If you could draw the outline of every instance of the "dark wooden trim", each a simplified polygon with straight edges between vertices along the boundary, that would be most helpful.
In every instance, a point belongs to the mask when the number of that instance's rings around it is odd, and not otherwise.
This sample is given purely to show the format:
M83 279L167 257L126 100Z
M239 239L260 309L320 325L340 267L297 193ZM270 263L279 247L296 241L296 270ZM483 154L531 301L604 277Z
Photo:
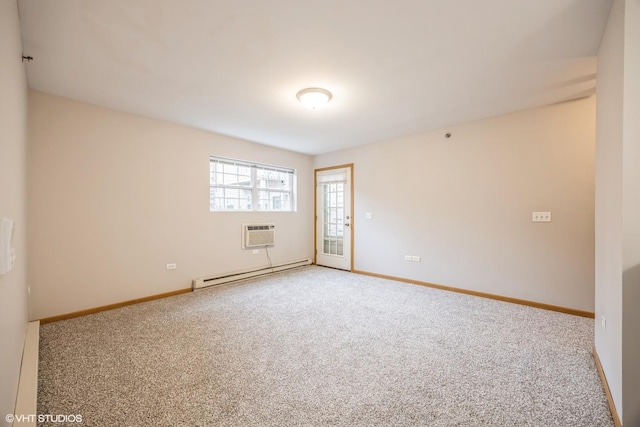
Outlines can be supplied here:
M512 303L564 313L589 318L595 318L595 314L591 312L547 304L531 301L508 297L492 294L459 288L441 285L410 279L356 270L353 273L375 277L399 281L448 291L486 298Z
M615 427L622 427L610 390L608 383L597 352L594 346L592 352L598 373L604 389L607 398L608 404L612 417L614 421Z
M192 288L188 288L140 298L107 305L64 314L40 319L40 324L55 322L74 318L87 315L119 308L144 302L165 298L177 295L191 292Z
M350 269L349 271L354 272L354 245L355 247L354 231L354 163L333 166L314 169L314 222L313 220L314 228L314 249L313 264L316 265L317 245L317 173L319 172L337 169L349 168L350 172L350 230L351 250Z

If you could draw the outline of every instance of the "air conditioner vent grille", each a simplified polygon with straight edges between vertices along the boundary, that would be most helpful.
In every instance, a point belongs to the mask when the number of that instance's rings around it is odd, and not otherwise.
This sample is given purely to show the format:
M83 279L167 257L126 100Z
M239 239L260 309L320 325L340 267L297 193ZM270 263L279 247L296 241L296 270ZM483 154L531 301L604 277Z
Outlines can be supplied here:
M247 225L247 230L251 231L258 230L266 230L273 229L276 227L273 225Z
M274 246L275 242L275 224L244 224L243 227L242 249L258 247Z

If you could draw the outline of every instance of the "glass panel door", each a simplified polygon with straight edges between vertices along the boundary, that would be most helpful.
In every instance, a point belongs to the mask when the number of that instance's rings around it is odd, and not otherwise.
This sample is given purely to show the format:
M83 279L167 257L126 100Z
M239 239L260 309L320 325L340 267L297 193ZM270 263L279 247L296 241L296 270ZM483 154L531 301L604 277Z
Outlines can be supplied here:
M351 167L317 172L316 176L317 188L317 221L316 228L317 235L316 264L351 270L351 250L350 246L351 238L351 213L350 209L351 201L351 187L350 183Z

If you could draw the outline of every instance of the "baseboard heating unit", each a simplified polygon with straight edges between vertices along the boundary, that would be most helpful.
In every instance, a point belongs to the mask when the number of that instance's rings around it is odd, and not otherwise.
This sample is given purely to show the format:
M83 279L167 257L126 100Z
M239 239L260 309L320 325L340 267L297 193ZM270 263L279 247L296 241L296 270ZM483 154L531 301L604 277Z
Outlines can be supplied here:
M39 361L39 337L40 321L32 321L27 324L25 340L16 401L15 408L13 412L14 416L13 426L23 426L36 427L36 418L33 414L37 414L38 379Z
M192 281L192 290L200 289L212 286L220 285L259 276L304 266L312 264L312 259L308 258L302 260L286 262L269 266L223 274L214 276L198 278Z

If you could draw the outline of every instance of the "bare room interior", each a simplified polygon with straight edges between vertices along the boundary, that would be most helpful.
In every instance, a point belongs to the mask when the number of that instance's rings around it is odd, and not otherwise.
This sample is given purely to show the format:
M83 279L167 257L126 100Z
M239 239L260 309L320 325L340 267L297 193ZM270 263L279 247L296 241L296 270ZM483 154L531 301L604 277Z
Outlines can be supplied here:
M0 425L137 425L232 426L237 425L640 426L640 69L640 2L636 0L450 1L444 0L379 2L203 1L0 0Z

